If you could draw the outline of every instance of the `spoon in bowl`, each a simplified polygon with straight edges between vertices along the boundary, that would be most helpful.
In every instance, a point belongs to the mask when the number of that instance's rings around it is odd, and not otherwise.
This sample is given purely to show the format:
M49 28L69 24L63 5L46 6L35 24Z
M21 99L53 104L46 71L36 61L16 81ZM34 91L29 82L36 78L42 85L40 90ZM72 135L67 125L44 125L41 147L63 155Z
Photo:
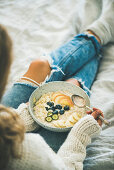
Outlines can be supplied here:
M85 100L82 96L76 95L75 94L71 96L71 98L73 102L76 106L80 108L84 108L84 107L92 111L93 111L93 109L87 106L86 105ZM104 124L109 126L110 124L111 123L100 115L99 118L100 118L103 123L104 121Z

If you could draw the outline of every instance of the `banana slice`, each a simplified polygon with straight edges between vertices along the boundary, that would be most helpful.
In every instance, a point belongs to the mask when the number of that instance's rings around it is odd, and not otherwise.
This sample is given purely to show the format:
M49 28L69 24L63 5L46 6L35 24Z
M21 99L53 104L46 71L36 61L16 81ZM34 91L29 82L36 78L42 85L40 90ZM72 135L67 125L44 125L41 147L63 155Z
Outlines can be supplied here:
M80 116L78 113L73 113L72 115L76 122L80 120L81 117Z
M72 114L70 117L69 115L68 121L72 122L73 124L76 123L76 120Z
M57 120L59 121L54 121L52 124L56 127L62 128L67 127L65 125L65 121L63 120Z
M70 122L72 121L67 120L65 124L67 126L65 127L70 127L74 126L74 123Z

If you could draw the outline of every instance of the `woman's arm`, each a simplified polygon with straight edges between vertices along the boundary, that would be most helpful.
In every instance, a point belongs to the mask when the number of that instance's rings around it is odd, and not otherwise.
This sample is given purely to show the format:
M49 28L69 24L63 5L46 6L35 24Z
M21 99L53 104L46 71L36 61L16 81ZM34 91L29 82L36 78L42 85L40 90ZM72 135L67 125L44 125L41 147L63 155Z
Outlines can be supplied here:
M25 122L24 123L25 126L26 132L30 132L38 130L40 127L33 119L29 112L28 107L29 106L25 103L21 103L23 104L20 104L18 108L14 110L16 111L19 116L20 114L21 119Z
M71 131L68 136L66 140L59 150L57 154L63 161L63 164L69 169L67 170L72 170L76 168L78 170L82 170L83 168L83 162L85 158L86 154L86 147L90 142L91 144L91 137L96 134L100 132L101 128L100 129L99 123L101 126L101 122L99 118L99 120L95 120L97 117L99 113L97 114L96 108L92 114L94 116L88 115L83 118L77 123L76 123ZM22 103L18 108L19 109L15 109L24 121L25 123L26 131L31 131L36 129L37 127L38 129L37 125L32 118L28 110L27 104ZM96 122L98 121L98 123Z
M114 0L103 0L103 7L101 15L98 19L86 28L86 30L88 30L92 31L100 38L102 46L103 45L104 45L108 43L109 42L114 42Z
M73 170L77 169L78 170L82 170L83 168L83 162L85 158L86 154L86 146L91 143L91 137L99 133L101 129L99 125L95 119L91 115L87 115L79 121L79 122L75 124L73 128L69 134L66 140L59 150L58 153L58 154L63 160L63 161L68 168L68 170Z

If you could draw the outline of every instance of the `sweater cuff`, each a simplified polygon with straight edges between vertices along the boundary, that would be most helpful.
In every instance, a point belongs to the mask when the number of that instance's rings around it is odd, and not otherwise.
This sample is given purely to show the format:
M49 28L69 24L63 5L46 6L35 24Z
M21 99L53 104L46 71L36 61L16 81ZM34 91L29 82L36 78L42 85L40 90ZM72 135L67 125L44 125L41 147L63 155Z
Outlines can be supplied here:
M75 124L71 131L71 135L72 133L74 137L75 135L81 142L82 143L86 146L87 145L91 142L90 139L90 138L95 136L99 134L100 134L101 128L97 122L93 117L94 116L88 115L87 115L81 119Z
M24 122L26 130L26 132L30 132L38 130L40 126L35 122L30 114L28 109L28 105L24 103L20 104L18 108L14 110L18 113L16 114L19 114L21 118Z
M72 130L75 130L75 132L84 133L85 133L92 137L93 136L100 133L101 129L101 128L97 122L94 118L94 117L90 115L88 115L84 116L81 120L80 118L80 121L77 122L74 126Z

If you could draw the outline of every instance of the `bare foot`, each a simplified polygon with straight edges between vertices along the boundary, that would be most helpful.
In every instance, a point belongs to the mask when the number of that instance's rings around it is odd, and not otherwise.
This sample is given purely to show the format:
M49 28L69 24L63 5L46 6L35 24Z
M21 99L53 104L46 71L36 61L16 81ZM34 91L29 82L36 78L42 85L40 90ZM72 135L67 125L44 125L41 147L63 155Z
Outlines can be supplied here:
M73 78L67 80L65 81L78 86L81 87L81 86L78 80L77 80Z
M94 35L92 36L96 36L94 37L99 41L97 42L101 43L101 41L99 37L91 30L87 30L88 33Z

